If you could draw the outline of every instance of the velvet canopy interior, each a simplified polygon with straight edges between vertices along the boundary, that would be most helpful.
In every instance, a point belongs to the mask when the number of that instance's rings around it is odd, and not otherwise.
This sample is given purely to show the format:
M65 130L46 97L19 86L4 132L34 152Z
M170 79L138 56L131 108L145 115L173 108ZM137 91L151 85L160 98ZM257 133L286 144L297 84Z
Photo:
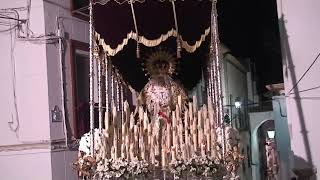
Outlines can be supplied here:
M114 1L95 1L93 8L94 30L95 30L97 39L101 48L109 55L112 62L119 70L123 77L135 90L140 91L144 86L148 79L143 70L143 63L145 58L160 47L165 49L176 55L177 47L177 33L181 38L181 45L182 47L181 56L178 60L177 74L173 77L180 81L186 89L191 90L197 83L202 75L202 71L209 53L210 31L212 1L208 0L178 0L174 2L174 9L171 1L167 0L137 0L131 5L128 0L118 0ZM140 58L136 57L137 41L139 42ZM178 31L175 24L175 16L177 21ZM133 14L135 15L136 27L134 21ZM174 14L175 7L176 17Z

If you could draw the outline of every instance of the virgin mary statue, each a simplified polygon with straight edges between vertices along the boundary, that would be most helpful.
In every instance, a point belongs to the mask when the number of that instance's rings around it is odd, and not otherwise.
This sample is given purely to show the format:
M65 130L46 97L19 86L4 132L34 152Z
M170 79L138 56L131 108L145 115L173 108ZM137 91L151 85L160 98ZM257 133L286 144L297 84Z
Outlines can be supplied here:
M175 109L177 103L180 96L182 105L187 99L187 96L185 91L181 84L174 80L173 80L172 76L175 71L176 67L176 58L172 54L165 50L161 49L155 52L154 52L147 57L145 61L145 69L150 76L149 80L141 92L139 99L142 104L147 108L148 112L152 115L157 115L160 113L166 114Z

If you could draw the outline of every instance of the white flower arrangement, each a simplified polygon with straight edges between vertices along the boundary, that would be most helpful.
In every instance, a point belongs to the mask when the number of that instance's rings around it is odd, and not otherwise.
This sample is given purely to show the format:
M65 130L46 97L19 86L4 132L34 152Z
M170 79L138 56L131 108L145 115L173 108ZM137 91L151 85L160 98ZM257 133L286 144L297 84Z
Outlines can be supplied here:
M129 162L127 160L123 159L115 159L117 160L108 159L102 160L97 163L97 167L93 176L93 179L101 180L105 179L120 178L124 179L135 178L139 177L144 176L149 172L149 164L145 161L141 161L136 158Z
M79 156L78 160L74 164L76 168L82 176L93 176L93 179L97 179L101 180L103 179L122 178L127 179L133 177L143 176L149 172L149 165L147 161L142 161L137 158L132 159L129 163L126 159L109 159L104 157L102 152L103 140L103 133L98 129L94 129L94 149L96 153L95 159L90 156L90 149L91 145L90 140L90 132L83 135L79 143Z
M86 154L84 155L89 155L90 153L91 140L90 139L90 132L89 132L85 134L81 137L79 144L79 151L83 152ZM97 151L99 150L99 146L101 146L102 142L101 138L103 137L101 132L98 128L94 129L94 145L95 145L94 149Z
M223 134L223 130L220 126L217 130L218 137L218 142L222 148L223 142L224 140L225 142L225 150L226 152L224 157L226 172L227 170L227 174L224 178L224 179L229 180L237 180L240 178L237 174L237 170L239 167L244 158L240 151L240 138L239 131L236 129L230 126L225 126L224 129L224 136Z
M180 178L182 174L186 175L190 175L196 177L211 177L215 179L222 179L225 171L221 163L217 160L213 159L208 156L193 156L192 158L187 161L184 161L179 159L170 163L169 166L170 172L175 175L174 176L176 180Z

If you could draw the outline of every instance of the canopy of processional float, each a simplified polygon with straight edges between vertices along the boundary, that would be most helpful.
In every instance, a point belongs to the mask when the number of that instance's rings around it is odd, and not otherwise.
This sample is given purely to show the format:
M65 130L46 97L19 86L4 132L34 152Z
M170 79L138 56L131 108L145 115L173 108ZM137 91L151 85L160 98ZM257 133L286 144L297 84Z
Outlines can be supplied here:
M103 50L110 56L114 64L118 66L120 71L133 88L139 91L142 89L147 80L141 69L140 63L142 63L146 54L150 54L157 47L165 47L175 53L178 51L179 59L179 74L177 76L182 82L186 88L190 89L194 87L197 82L201 77L201 69L204 65L205 61L208 57L209 50L211 18L211 1L200 1L196 0L186 1L171 1L167 0L163 1L159 0L151 1L124 0L116 1L97 1L93 6L93 23L96 37Z

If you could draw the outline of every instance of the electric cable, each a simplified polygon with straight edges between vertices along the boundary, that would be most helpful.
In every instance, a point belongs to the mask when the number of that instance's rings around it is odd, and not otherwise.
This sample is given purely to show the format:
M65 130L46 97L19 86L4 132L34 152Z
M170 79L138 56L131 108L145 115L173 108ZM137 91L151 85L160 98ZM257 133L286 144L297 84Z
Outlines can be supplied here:
M300 92L298 93L305 92L313 90L318 89L320 88L320 84L319 86L317 86L310 88L297 91ZM293 92L288 95L294 94L294 92Z
M308 68L303 74L300 78L290 90L288 93L289 94L290 94L292 90L296 88L300 82L305 76L309 71L311 68L313 66L320 56L320 51L318 54L311 64Z
M8 123L10 130L16 133L17 133L18 130L20 126L19 114L18 110L17 99L16 79L16 66L15 62L14 53L15 41L13 41L14 38L11 31L10 36L10 46L11 60L10 58L11 66L12 81L13 95L14 110L14 114L12 113L11 115L12 121ZM15 128L13 125L15 124ZM15 123L14 122L15 120Z

